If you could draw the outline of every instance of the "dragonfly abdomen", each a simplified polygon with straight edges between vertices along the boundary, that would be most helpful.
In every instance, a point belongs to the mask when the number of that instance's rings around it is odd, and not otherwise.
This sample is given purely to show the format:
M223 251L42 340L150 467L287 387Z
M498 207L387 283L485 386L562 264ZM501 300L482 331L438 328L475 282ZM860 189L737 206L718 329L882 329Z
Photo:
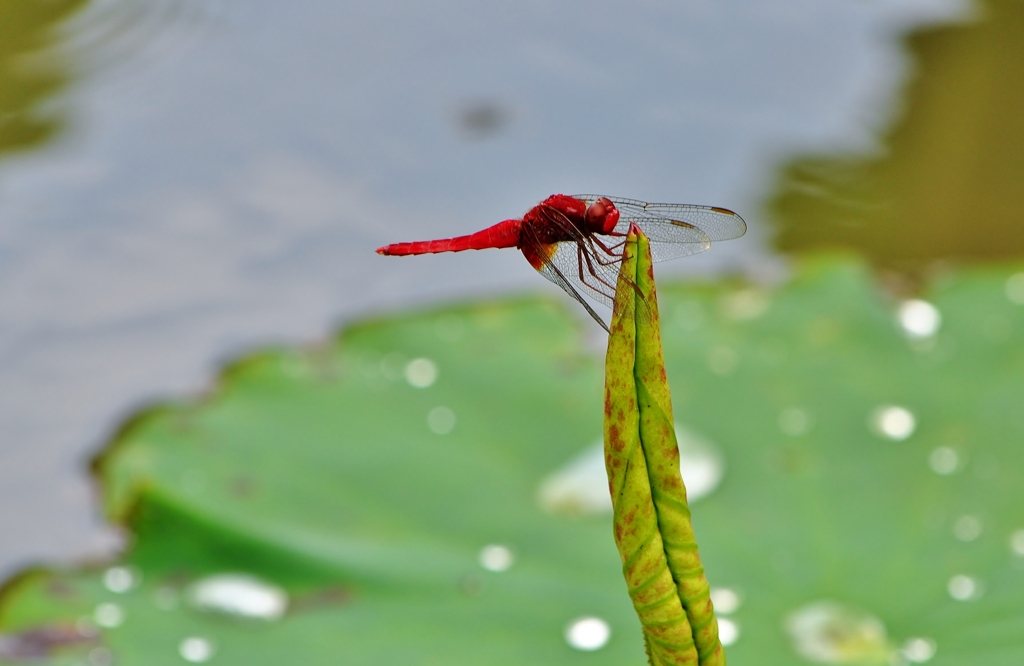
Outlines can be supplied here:
M521 220L509 219L472 234L444 239L391 244L377 249L378 254L389 256L399 256L487 249L517 247L519 243L522 224Z

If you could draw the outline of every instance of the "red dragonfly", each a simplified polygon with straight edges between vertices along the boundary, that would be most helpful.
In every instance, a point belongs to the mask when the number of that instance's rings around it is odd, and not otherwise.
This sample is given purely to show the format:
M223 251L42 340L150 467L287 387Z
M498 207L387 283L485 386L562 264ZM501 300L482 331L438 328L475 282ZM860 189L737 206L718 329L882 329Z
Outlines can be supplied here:
M473 234L438 240L390 244L375 250L380 255L398 256L496 248L518 248L535 269L579 302L607 332L608 326L583 298L585 294L610 307L613 303L624 239L631 225L636 224L649 239L654 262L695 254L707 250L712 242L736 238L745 234L746 224L738 214L724 208L692 205L648 203L630 199L592 195L571 195L555 194L530 209L521 219L508 219Z

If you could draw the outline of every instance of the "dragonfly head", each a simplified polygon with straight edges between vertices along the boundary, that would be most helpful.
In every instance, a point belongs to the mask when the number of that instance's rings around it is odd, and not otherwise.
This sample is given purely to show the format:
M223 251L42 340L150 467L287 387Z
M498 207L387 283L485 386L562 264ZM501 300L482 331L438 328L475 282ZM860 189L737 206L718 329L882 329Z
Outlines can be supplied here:
M588 229L596 233L609 233L613 231L619 219L619 212L612 201L607 198L602 197L590 204L585 213L585 223Z

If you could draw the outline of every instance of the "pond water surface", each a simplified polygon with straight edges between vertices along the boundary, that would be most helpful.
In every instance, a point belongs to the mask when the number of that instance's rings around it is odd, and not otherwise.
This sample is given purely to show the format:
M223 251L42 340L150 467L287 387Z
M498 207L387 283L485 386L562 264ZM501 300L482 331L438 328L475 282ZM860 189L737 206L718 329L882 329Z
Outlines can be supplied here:
M765 280L785 269L770 250L759 206L781 156L810 149L869 148L894 107L889 103L908 71L897 36L914 26L951 19L965 12L961 4L940 0L734 2L524 2L482 5L463 1L363 3L170 0L63 2L6 4L0 30L0 387L0 576L33 561L64 561L110 550L118 538L102 525L89 490L86 462L124 417L145 403L202 389L222 362L259 344L308 342L325 336L340 322L405 306L531 290L565 300L513 251L395 260L373 254L379 244L463 233L521 213L551 192L598 192L647 200L720 205L742 212L751 233L664 272L738 271Z

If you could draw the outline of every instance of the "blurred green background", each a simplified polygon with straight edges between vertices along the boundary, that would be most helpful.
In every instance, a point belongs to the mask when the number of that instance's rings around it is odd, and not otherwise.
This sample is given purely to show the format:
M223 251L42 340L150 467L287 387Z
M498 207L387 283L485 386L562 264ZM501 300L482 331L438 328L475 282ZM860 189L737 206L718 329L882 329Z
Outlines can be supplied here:
M790 156L774 167L758 219L788 271L660 282L665 351L698 537L732 664L1020 664L1024 658L1024 241L1019 213L1024 179L1024 3L1002 0L979 3L957 23L917 28L900 38L911 64L894 110L871 148ZM162 401L127 418L91 464L104 516L126 533L122 555L86 563L24 569L0 590L0 661L95 665L204 663L643 664L641 636L619 573L597 446L601 430L601 350L563 299L556 296L473 301L366 318L319 342L248 353L227 365L203 394ZM63 21L83 3L3 4L3 62L0 66L0 147L9 152L41 146L67 124L59 101L85 51L53 51ZM749 251L732 268L764 260Z

